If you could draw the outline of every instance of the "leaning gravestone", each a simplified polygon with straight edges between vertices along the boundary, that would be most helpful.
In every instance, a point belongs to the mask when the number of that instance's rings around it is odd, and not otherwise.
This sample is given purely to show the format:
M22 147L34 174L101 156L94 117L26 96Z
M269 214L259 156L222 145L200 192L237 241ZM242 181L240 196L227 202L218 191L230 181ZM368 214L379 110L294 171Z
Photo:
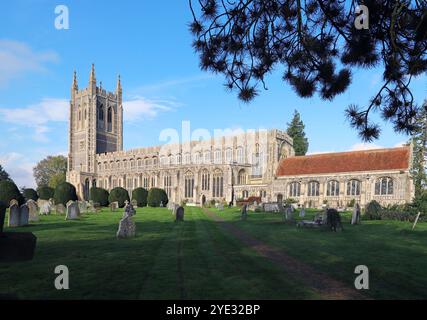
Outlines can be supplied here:
M133 206L126 201L123 217L120 221L118 230L116 234L117 238L120 239L126 238L133 237L136 235L136 227L135 223L132 218L135 213Z
M247 206L246 204L244 205L243 206L241 210L241 218L242 220L246 220L247 218Z
M29 209L27 205L25 204L24 204L20 207L19 222L19 226L25 226L29 224Z
M184 221L184 208L180 206L176 209L175 216L176 217L175 221Z
M69 201L67 204L66 220L71 220L78 219L80 215L79 207L77 203L72 201Z
M11 227L18 227L20 222L20 210L19 206L17 202L13 202L13 199L11 202L12 204L9 209L9 217L8 226Z
M31 200L28 200L26 204L27 204L29 211L29 221L31 222L35 222L39 221L38 209L37 204L34 200L30 199Z

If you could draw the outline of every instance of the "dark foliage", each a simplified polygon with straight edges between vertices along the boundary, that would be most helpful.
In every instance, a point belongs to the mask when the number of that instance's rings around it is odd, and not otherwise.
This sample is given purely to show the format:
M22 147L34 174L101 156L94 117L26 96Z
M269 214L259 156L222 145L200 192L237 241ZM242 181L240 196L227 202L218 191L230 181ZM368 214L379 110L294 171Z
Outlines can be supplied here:
M0 181L6 180L10 180L10 177L8 173L3 169L2 165L0 165Z
M132 200L136 200L137 202L137 206L139 207L143 207L147 206L147 202L148 192L145 188L137 188L132 191Z
M67 182L64 182L60 184L55 188L54 197L55 204L61 204L61 203L65 206L69 200L75 201L78 199L77 196L75 187L71 184Z
M36 191L37 190L35 190L31 188L27 188L23 190L23 193L22 193L26 201L31 200L37 201L39 197Z
M14 199L18 201L20 205L25 202L24 198L19 190L15 184L15 183L9 180L2 180L4 181L0 181L0 201L9 206L10 201Z
M380 204L377 201L373 200L372 201L368 203L365 210L365 214L364 218L368 220L381 220L381 212L382 208Z
M42 186L37 189L37 192L40 199L44 200L48 200L54 197L54 194L55 190L54 189L47 186Z
M6 204L1 201L0 202L0 236L3 231L4 224L6 211Z
M118 202L120 208L123 208L125 204L125 201L130 201L129 195L127 190L121 187L116 187L110 191L110 194L108 199L110 204L111 203L114 202Z
M148 193L147 201L149 206L152 207L159 207L161 202L163 203L163 206L166 206L168 202L168 197L165 191L165 190L157 188L151 188Z
M97 203L101 206L105 207L109 205L109 195L108 191L102 188L94 187L92 187L89 192L89 200L91 200L95 203Z
M194 37L193 47L199 55L201 69L223 74L226 79L226 87L231 90L237 90L240 100L247 102L256 97L260 83L266 90L265 78L274 68L285 68L283 79L302 97L311 97L317 92L323 99L330 100L347 89L351 81L351 68L383 67L383 83L376 94L364 109L356 105L349 106L346 112L352 126L357 129L361 137L368 141L379 137L380 127L369 119L369 112L376 111L393 124L396 131L407 133L413 131L413 118L418 108L410 90L411 78L427 71L427 2L418 0L376 1L372 0L360 1L288 0L188 0L194 21L190 24L190 30ZM354 24L356 18L360 19L362 11L356 14L357 4L365 4L369 10L369 29L357 29Z

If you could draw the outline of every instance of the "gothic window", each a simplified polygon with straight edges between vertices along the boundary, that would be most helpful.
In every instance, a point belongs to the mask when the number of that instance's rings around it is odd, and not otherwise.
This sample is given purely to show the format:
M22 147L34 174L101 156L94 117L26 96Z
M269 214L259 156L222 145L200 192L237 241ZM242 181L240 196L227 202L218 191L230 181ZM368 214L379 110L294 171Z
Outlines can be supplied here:
M223 174L221 170L217 170L214 174L213 177L212 188L213 193L213 197L223 197Z
M242 197L243 199L247 199L249 196L249 195L248 191L244 190L242 193Z
M299 197L300 195L301 186L299 182L291 182L289 186L289 197Z
M158 163L158 158L157 157L153 157L153 164L155 167Z
M232 149L230 148L229 147L226 151L225 157L226 159L225 158L226 163L231 163L233 159L232 154Z
M315 197L315 196L319 196L319 182L315 181L310 181L308 184L308 196Z
M375 195L392 195L393 193L393 179L389 177L382 177L377 180L375 184Z
M181 154L177 154L176 156L176 160L175 161L177 165L180 165L181 163Z
M254 176L258 176L258 177L262 176L262 155L259 151L253 154L252 165L252 175ZM259 150L259 146L257 145L258 146L257 149Z
M214 158L214 163L217 164L221 164L222 160L222 154L221 150L217 149L216 151L215 149Z
M352 196L359 196L360 194L360 188L361 182L353 179L347 182L347 195Z
M238 179L237 183L238 185L242 185L246 184L247 180L246 182L247 178L246 173L244 169L241 169L238 173Z
M191 198L193 197L194 183L194 175L190 171L185 174L185 198Z
M328 182L327 187L327 196L339 196L339 182L335 180L332 180Z
M202 190L205 191L210 189L210 176L209 171L205 169L202 173Z
M205 164L209 164L211 159L209 158L211 158L210 151L205 151L204 156L204 162Z
M151 178L151 185L152 189L154 187L156 187L156 178L157 177L153 176Z
M243 149L242 147L238 147L237 150L237 161L239 164L244 163L244 154Z
M165 175L163 179L164 189L167 194L168 198L172 197L171 196L172 188L172 180L170 175Z
M108 131L111 132L112 132L112 116L113 118L112 112L113 112L111 107L109 107L107 113L107 121Z
M145 176L143 178L143 187L147 189L149 188L149 178Z
M190 164L191 162L191 157L190 153L186 153L184 156L184 163L186 164Z

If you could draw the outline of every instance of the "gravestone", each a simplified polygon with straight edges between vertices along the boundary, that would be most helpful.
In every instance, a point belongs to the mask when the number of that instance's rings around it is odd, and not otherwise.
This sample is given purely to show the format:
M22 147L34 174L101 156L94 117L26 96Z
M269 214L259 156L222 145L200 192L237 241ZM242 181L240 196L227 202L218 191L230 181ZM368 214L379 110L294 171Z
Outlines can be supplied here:
M48 203L50 202L45 200L41 203L40 207L40 211L38 212L42 215L49 215L51 211L51 207L52 208L50 203Z
M88 203L85 201L79 201L77 202L78 204L80 213L87 213L88 209Z
M180 206L176 209L176 212L175 217L176 217L175 221L184 221L184 208Z
M133 206L126 201L124 213L122 218L119 223L119 227L116 236L118 239L122 239L126 238L133 237L136 235L136 227L135 223L132 218L135 213Z
M241 218L242 220L246 220L247 218L247 206L245 203L242 207L241 212Z
M163 201L160 202L160 207L164 207Z
M220 203L217 208L218 208L219 211L223 211L224 209L224 205L221 203Z
M56 205L55 209L56 213L61 215L66 213L66 208L61 202L60 204Z
M20 213L19 216L19 226L25 226L29 224L29 209L27 205L25 204L23 204L19 209Z
M11 201L12 205L9 208L9 217L8 226L11 227L18 227L20 222L20 210L19 206L17 202L12 202L13 200Z
M137 200L133 199L131 202L131 205L135 208L139 207L137 205Z
M3 232L4 224L6 213L6 205L4 205L0 200L0 237Z
M78 219L80 215L80 211L79 208L78 203L73 201L69 201L67 204L66 215L66 220L71 220Z
M110 203L110 209L112 212L116 212L118 210L119 206L118 202L117 201L115 202Z
M301 208L299 213L299 217L304 218L305 216L305 207L304 204Z
M352 216L351 223L352 225L361 223L360 222L360 220L361 212L360 207L358 203L357 202L354 206Z
M39 221L39 217L37 204L34 200L30 199L31 200L28 200L26 204L27 204L29 211L29 222L35 222Z
M264 203L264 211L267 212L280 212L279 204L277 203Z
M17 200L13 199L12 199L9 204L9 208L10 207L14 205L18 205L19 207L19 202Z

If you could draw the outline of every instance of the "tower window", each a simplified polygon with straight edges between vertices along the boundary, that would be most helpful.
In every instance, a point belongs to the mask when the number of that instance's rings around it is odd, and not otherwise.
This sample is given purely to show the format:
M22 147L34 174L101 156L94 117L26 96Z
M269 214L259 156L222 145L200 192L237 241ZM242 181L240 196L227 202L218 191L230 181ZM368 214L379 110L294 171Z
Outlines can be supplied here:
M99 120L102 121L104 120L104 113L103 106L102 103L99 107Z

